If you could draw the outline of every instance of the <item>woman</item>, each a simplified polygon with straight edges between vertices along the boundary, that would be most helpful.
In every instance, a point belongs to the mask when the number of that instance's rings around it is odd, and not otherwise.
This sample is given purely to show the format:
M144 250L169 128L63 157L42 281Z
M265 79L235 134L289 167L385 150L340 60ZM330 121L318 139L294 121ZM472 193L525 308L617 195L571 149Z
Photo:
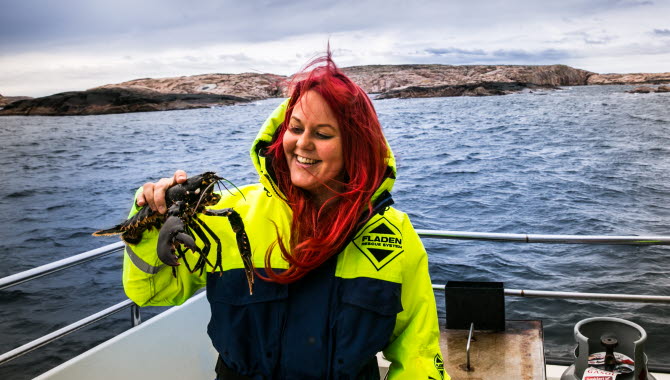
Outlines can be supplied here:
M254 284L253 294L249 294L243 263L235 243L235 236L226 218L204 216L200 218L220 237L224 271L199 275L188 272L185 265L178 266L176 279L169 268L161 269L155 252L157 231L146 232L139 244L127 246L124 264L124 287L128 296L140 305L166 305L182 303L201 287L206 286L212 314L208 332L220 356L216 371L220 379L379 379L375 354L381 350L391 363L388 379L448 379L442 369L436 308L429 276L426 253L406 214L391 208L390 192L395 178L395 163L368 95L336 67L329 55L317 60L293 87L290 98L276 109L262 127L251 149L252 160L260 176L260 183L240 188L242 194L227 195L212 209L233 208L242 216L250 242L257 279ZM173 177L146 184L138 192L133 212L146 205L162 213L166 211L164 196L167 187L186 181L186 173L178 170Z

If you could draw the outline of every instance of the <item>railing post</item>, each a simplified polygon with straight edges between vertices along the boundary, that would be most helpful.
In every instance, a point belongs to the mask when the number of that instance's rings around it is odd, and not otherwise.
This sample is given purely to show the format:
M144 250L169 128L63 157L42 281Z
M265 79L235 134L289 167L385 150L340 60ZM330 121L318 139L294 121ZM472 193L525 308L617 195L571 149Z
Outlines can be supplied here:
M132 327L135 327L142 323L141 317L141 313L140 308L137 304L133 303L130 309L131 311L131 321Z

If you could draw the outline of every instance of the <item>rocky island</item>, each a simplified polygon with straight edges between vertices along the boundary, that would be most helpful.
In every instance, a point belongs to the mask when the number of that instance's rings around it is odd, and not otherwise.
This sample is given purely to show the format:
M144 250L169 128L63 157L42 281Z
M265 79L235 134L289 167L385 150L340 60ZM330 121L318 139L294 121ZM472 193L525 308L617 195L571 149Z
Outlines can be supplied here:
M275 97L285 96L292 78L274 74L245 73L241 74L209 74L156 79L148 78L106 85L83 91L67 92L39 98L17 99L5 103L0 115L85 115L172 110L209 107L219 105L227 105ZM343 68L344 72L369 93L380 99L391 98L504 95L530 89L553 89L563 86L618 84L670 84L670 73L646 74L598 74L562 65L533 66L527 65L473 65L459 66L435 65L372 65Z
M9 104L19 100L32 99L31 97L20 96L16 96L6 97L0 94L0 107L3 107Z
M644 86L640 86L626 92L631 93L666 93L670 92L670 86L662 86L654 87Z
M530 88L554 88L561 86L584 85L591 72L576 69L563 65L537 66L481 65L454 66L444 65L381 65L379 66L361 66L345 68L345 72L368 92L378 94L378 99L393 98L420 97L504 95Z
M156 91L117 87L97 88L85 91L66 92L44 97L16 101L7 105L0 111L0 115L40 115L47 116L70 115L88 115L171 110L209 107L215 105L228 105L243 102L249 102L250 100L236 96L201 93L187 94L162 93Z

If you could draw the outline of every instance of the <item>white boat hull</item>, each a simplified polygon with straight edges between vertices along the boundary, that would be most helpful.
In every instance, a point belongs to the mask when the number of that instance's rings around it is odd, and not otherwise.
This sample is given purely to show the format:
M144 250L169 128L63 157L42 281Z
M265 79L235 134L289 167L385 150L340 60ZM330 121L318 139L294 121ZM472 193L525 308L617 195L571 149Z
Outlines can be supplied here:
M218 354L213 347L206 331L211 313L204 291L178 307L174 307L147 321L52 369L36 378L42 380L63 380L94 379L98 380L137 379L149 379L172 380L195 379L211 380L215 377L214 368Z

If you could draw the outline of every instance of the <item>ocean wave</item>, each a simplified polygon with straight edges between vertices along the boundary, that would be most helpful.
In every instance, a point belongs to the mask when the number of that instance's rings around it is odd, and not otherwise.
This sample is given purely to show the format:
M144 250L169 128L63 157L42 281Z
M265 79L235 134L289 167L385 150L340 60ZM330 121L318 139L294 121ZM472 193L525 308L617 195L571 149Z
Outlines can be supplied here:
M657 115L641 115L637 114L625 113L627 116L633 119L647 121L662 123L670 123L670 119L666 119L661 117Z

